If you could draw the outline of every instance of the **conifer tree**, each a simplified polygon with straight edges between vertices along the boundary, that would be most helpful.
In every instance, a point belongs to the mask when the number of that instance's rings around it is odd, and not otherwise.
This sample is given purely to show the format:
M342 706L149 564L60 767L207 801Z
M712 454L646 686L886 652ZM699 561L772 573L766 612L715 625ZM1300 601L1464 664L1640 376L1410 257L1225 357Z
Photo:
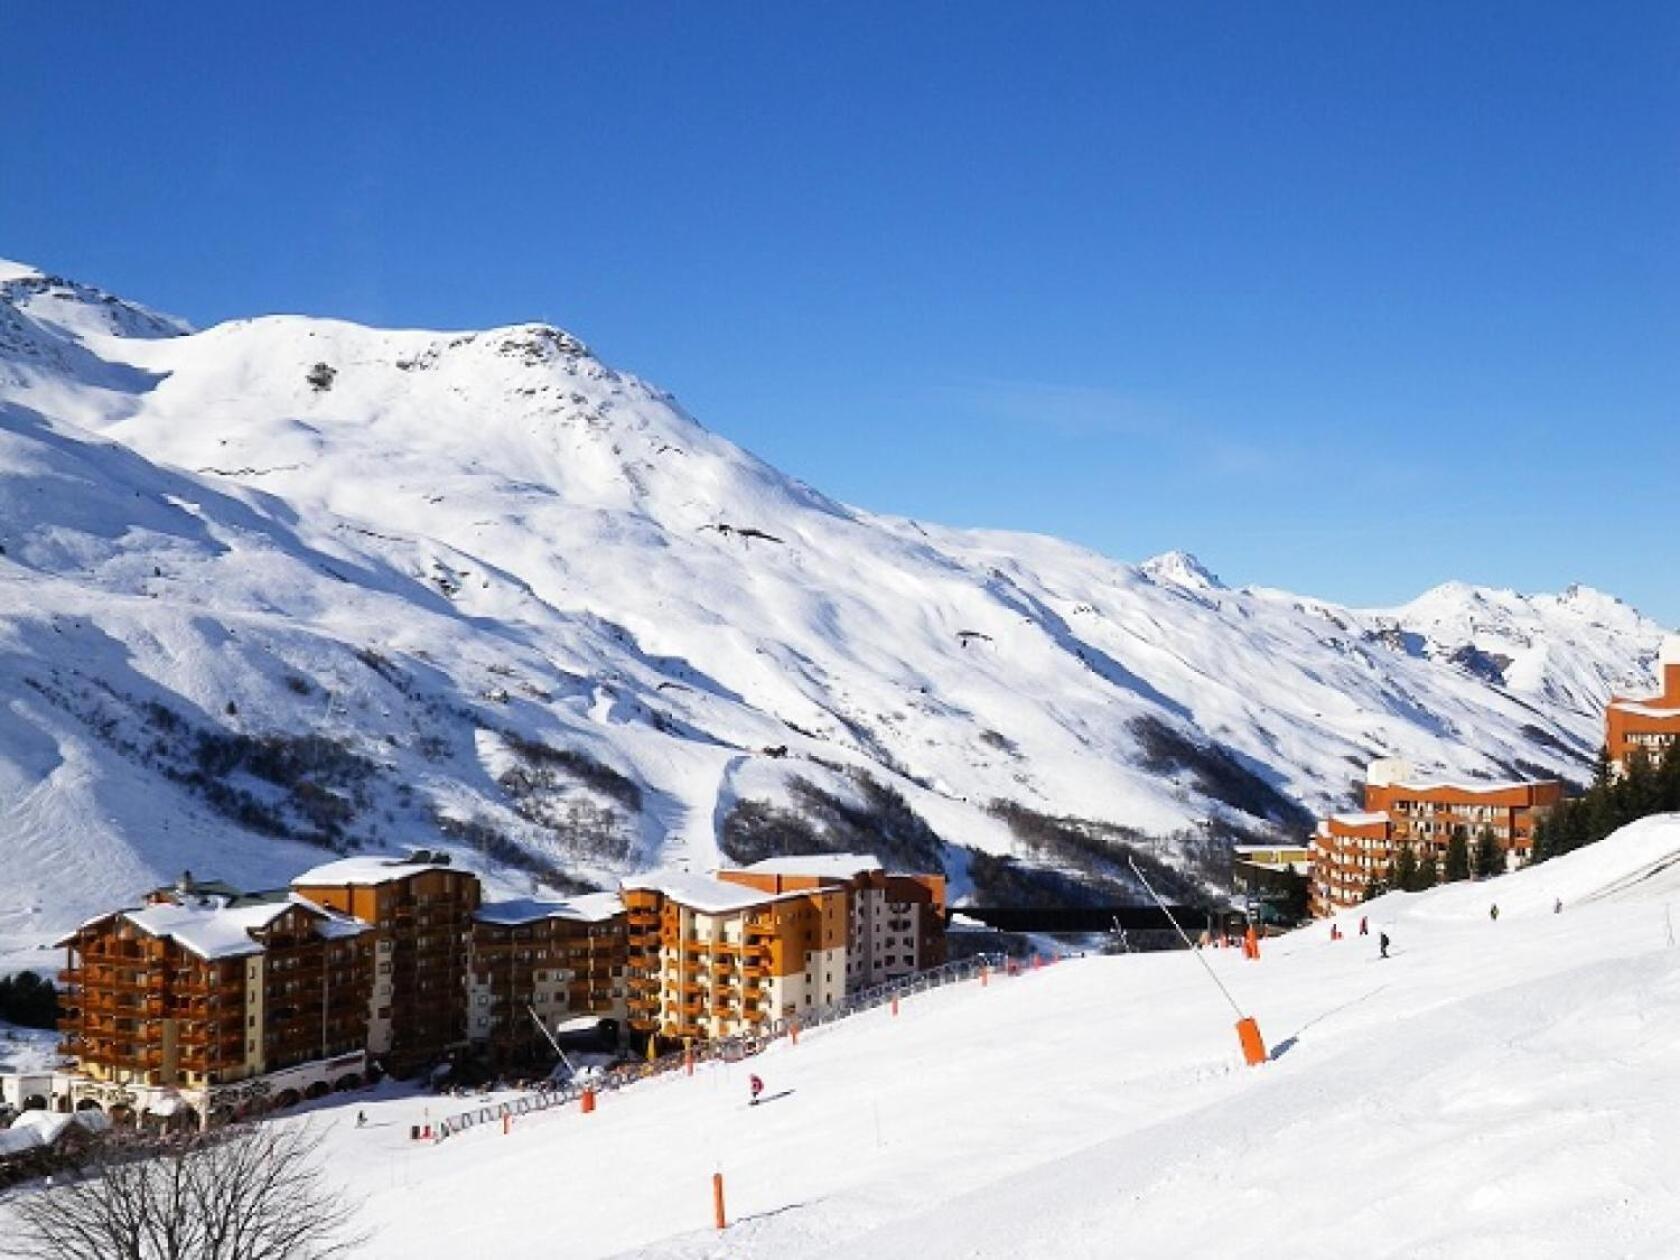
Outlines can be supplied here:
M1416 891L1417 887L1418 865L1416 856L1410 844L1406 843L1399 848L1394 860L1392 886L1402 891Z
M1473 857L1473 869L1477 878L1485 878L1504 873L1506 868L1505 853L1490 828L1484 827L1479 833Z
M1444 879L1449 882L1468 879L1471 873L1469 847L1465 827L1459 826L1454 829L1445 853Z
M1415 887L1417 891L1424 891L1437 885L1440 881L1440 870L1436 855L1432 848L1425 846L1417 863L1417 872L1415 878Z

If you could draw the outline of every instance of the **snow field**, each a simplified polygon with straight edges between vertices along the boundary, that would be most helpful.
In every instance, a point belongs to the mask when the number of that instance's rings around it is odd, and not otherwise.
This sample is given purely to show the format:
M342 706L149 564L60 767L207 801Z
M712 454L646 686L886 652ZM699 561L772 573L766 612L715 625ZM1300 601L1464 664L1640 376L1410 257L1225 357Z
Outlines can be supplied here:
M1203 954L1265 1033L1273 1061L1243 1068L1230 1007L1184 953L1082 959L933 992L785 1042L744 1064L704 1066L604 1096L592 1117L571 1108L472 1131L435 1146L410 1143L407 1125L460 1108L458 1100L373 1096L365 1105L372 1128L354 1129L355 1100L326 1112L322 1149L349 1191L367 1198L371 1259L480 1253L499 1257L1116 1256L1672 1257L1680 1251L1680 948L1669 944L1667 902L1680 886L1640 874L1680 856L1680 815L1639 824L1586 851L1488 883L1385 898L1368 906L1372 933L1331 943L1325 923L1265 943L1257 964L1230 950ZM722 1236L710 1229L712 1171L725 1173L730 1227ZM761 1074L774 1101L747 1108L747 1073ZM1378 960L1376 932L1390 933L1395 957Z

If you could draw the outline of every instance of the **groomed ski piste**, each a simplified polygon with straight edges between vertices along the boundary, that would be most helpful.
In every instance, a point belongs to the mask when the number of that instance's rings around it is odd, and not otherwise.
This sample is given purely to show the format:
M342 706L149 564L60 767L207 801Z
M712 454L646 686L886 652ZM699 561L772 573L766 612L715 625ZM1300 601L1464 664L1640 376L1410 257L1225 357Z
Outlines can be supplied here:
M942 989L782 1042L745 1062L662 1076L604 1096L590 1116L574 1105L424 1144L409 1129L462 1108L462 1100L396 1093L353 1096L315 1114L276 1122L314 1125L333 1176L364 1203L368 1258L462 1257L1119 1256L1674 1257L1680 1249L1680 956L1670 903L1680 900L1680 814L1637 823L1598 845L1499 880L1382 898L1341 923L1347 938L1331 942L1327 923L1265 942L1259 962L1225 949L1203 955L1267 1038L1271 1061L1244 1067L1231 1009L1189 953L1073 958L1037 971ZM728 1230L713 1229L712 1173L723 1173ZM748 1074L762 1075L772 1103L748 1107ZM1393 957L1378 959L1378 932L1391 936Z

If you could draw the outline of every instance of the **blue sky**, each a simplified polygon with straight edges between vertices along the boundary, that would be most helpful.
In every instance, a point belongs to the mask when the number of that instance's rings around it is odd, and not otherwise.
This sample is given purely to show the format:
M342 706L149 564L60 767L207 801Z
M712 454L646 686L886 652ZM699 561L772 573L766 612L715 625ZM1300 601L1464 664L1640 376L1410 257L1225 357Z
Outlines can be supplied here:
M627 4L152 6L17 0L0 8L0 251L207 323L238 315L290 310L399 325L482 326L542 318L574 330L612 362L671 388L701 421L829 492L872 509L1064 535L1126 560L1186 547L1230 581L1277 585L1356 603L1397 602L1447 577L1532 590L1582 581L1617 593L1671 624L1680 614L1680 6L1623 4Z

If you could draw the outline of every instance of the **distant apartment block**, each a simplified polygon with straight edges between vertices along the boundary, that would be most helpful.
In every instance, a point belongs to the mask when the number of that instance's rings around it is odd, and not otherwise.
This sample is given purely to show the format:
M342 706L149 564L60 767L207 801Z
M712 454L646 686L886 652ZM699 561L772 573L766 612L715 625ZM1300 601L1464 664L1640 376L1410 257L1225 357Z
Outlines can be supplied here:
M208 1090L292 1070L274 1092L323 1092L348 1079L362 1080L373 953L369 927L287 891L243 897L220 885L197 886L185 875L176 886L153 892L141 908L115 911L88 922L59 942L66 950L61 1051L75 1060L74 1078L66 1078L61 1097L73 1105L99 1105L112 1112L163 1116L205 1099Z
M468 1040L487 1049L492 1064L541 1062L553 1058L543 1028L552 1033L569 1022L587 1018L615 1020L622 1026L628 1012L626 920L623 902L617 893L594 893L559 901L525 899L482 904L475 913L468 979Z
M1655 761L1663 758L1680 738L1680 636L1670 636L1661 646L1658 663L1660 693L1642 698L1613 697L1606 709L1606 751L1613 766L1619 771L1625 768L1628 758L1641 750Z
M367 1051L387 1068L400 1073L467 1044L467 970L481 888L474 873L449 866L447 858L420 851L404 858L352 857L319 866L295 878L293 888L298 895L369 924L373 927L374 972L366 1036Z
M1375 761L1368 770L1363 811L1333 815L1321 822L1312 840L1311 911L1320 916L1360 904L1373 884L1384 879L1397 852L1408 844L1420 859L1432 855L1441 864L1455 835L1461 835L1471 847L1484 830L1490 831L1505 854L1508 867L1521 862L1532 852L1535 823L1563 799L1563 784L1555 779L1496 783L1421 783L1413 780L1411 767L1401 760Z

